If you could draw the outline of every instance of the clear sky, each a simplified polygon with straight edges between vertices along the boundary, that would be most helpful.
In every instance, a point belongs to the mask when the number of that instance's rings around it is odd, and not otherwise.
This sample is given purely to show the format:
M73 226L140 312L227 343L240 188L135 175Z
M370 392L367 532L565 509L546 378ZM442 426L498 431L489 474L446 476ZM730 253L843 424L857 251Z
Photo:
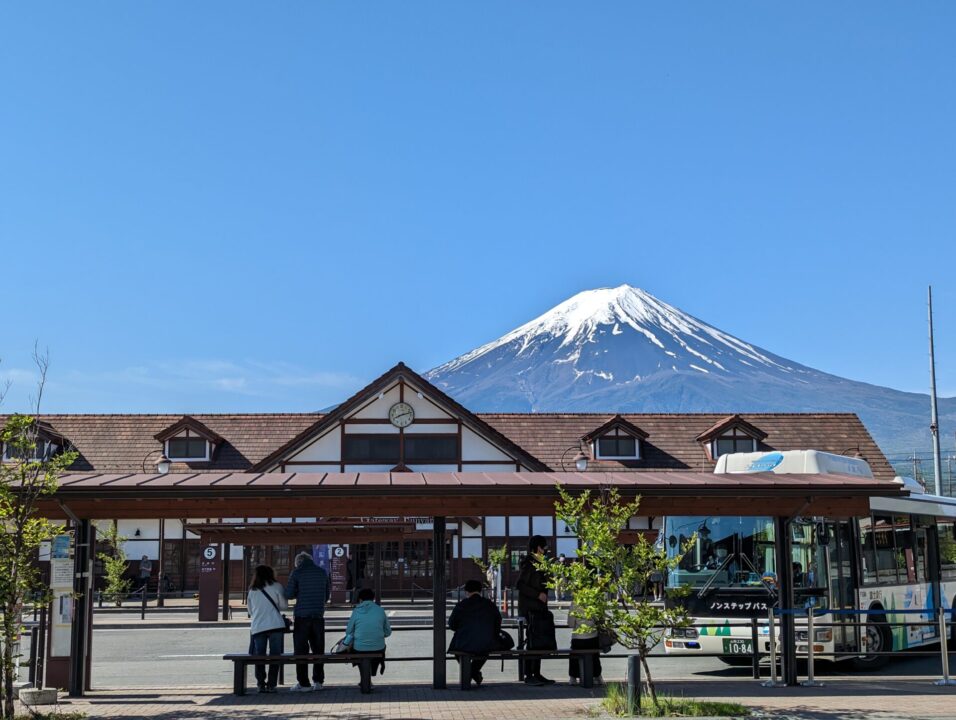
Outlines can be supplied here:
M0 261L3 303L0 372L15 381L6 408L20 407L29 390L29 354L36 338L53 356L47 411L157 411L314 410L335 403L399 360L424 371L499 335L582 289L630 283L746 340L804 364L859 380L924 392L927 386L925 291L931 281L936 291L938 375L942 394L956 396L956 2L683 3L583 2L7 2L0 6Z

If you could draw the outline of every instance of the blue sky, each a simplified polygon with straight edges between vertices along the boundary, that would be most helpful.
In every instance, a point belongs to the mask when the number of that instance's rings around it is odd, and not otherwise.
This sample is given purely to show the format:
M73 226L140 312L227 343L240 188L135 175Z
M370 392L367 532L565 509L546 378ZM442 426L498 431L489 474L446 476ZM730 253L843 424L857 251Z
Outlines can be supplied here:
M559 2L5 3L0 10L0 235L5 303L0 372L15 381L6 407L21 406L30 388L29 355L35 339L50 349L52 364L47 411L154 411L313 410L334 403L401 359L422 371L488 341L582 289L630 282L750 342L805 364L856 379L923 392L927 386L925 286L936 286L939 388L956 396L956 52L954 3L599 3Z

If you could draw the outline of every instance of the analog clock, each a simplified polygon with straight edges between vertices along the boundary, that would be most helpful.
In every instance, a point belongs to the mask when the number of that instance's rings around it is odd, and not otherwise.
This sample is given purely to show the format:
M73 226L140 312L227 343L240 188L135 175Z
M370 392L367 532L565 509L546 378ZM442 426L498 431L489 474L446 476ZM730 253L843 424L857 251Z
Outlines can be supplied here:
M414 410L408 403L402 402L398 402L391 406L389 410L389 419L392 424L399 428L404 428L410 425L414 419Z

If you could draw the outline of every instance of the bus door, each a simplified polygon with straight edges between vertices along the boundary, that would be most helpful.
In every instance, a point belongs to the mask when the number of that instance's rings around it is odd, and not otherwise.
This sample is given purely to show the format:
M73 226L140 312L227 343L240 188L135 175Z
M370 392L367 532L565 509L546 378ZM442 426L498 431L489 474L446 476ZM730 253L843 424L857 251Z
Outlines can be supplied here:
M827 563L829 578L830 607L835 611L856 609L857 597L853 566L852 544L854 535L851 521L835 521L828 524L830 531L829 542L826 547ZM860 647L860 628L851 625L857 620L854 615L836 613L833 617L833 633L834 649L836 653L846 652L850 653L858 651Z

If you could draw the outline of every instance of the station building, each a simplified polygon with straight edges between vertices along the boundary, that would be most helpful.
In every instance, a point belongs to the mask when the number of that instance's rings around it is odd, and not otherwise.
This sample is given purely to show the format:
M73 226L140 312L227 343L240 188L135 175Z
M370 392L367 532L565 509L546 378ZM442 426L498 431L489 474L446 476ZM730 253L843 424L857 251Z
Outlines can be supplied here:
M71 472L104 475L105 486L129 476L161 470L179 475L183 484L200 474L204 484L232 486L268 473L430 473L543 473L571 471L584 458L590 473L686 472L711 473L720 454L735 452L810 449L863 458L879 480L893 480L895 472L857 416L851 413L733 413L669 414L599 413L476 413L463 406L401 362L328 413L44 415L40 420L42 453L71 447L80 453ZM351 513L328 517L278 517L264 504L259 517L191 517L186 502L181 520L115 517L135 576L137 561L144 555L153 561L153 583L163 577L167 593L194 592L198 587L200 567L200 534L235 525L275 528L276 539L268 544L232 545L230 555L231 589L244 589L250 566L260 563L272 564L283 581L299 548L289 528L323 525L349 546L351 581L356 584L374 584L387 596L406 596L432 587L431 518L370 515L358 499ZM471 557L486 557L489 549L507 545L511 553L504 581L510 582L532 534L549 537L554 553L574 557L578 543L567 527L551 515L516 515L449 517L445 576L452 588L480 574ZM633 518L631 532L655 534L660 518ZM394 528L379 541L350 542L369 528ZM282 531L294 540L282 542Z

